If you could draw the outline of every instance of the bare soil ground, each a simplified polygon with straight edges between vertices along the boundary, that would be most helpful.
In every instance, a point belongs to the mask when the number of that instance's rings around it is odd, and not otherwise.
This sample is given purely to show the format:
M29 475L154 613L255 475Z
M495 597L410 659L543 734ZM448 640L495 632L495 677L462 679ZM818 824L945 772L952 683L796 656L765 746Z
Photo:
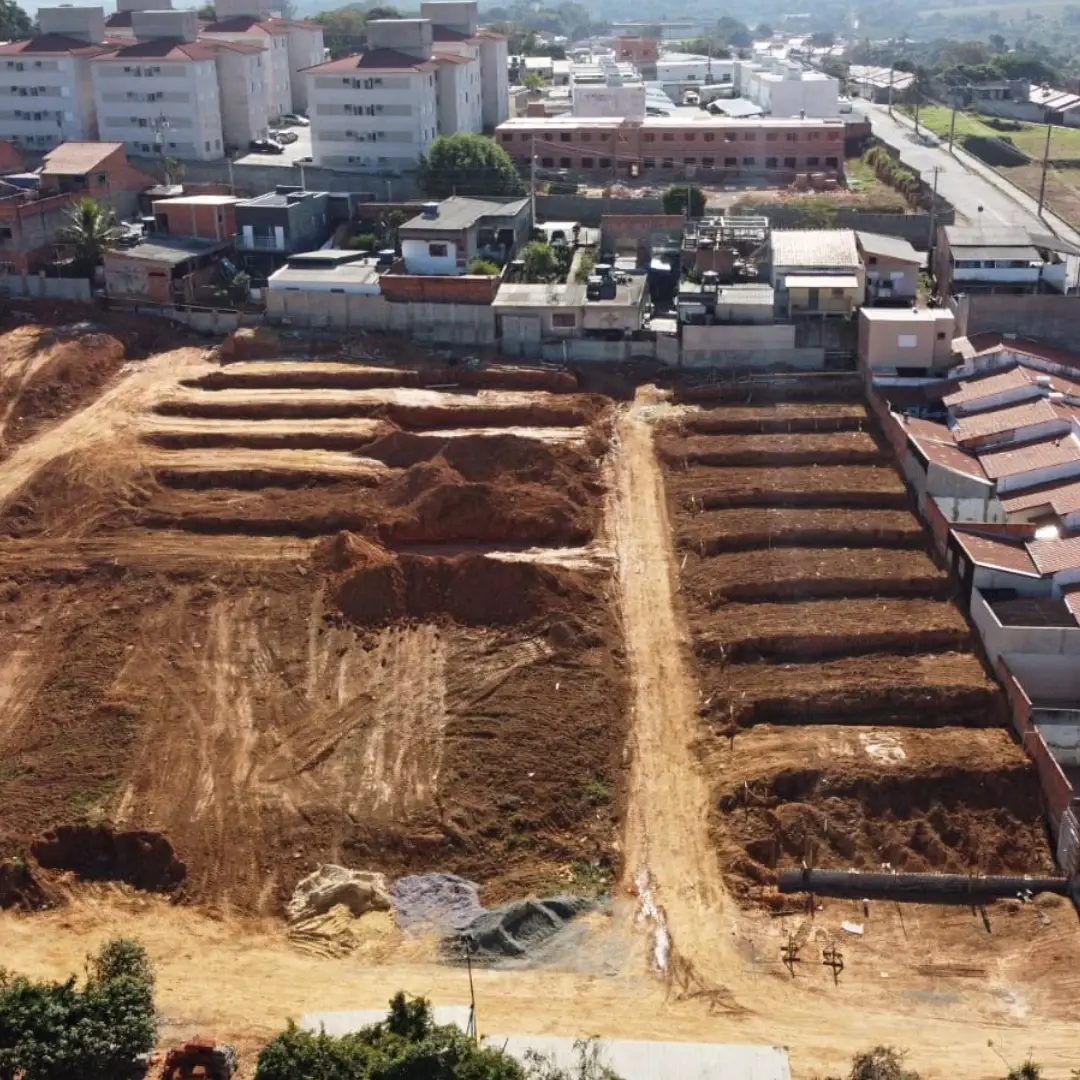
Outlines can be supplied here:
M676 465L747 466L816 466L878 464L886 460L874 439L864 431L844 431L824 434L731 434L660 436L657 441L658 452L663 459Z
M850 431L865 430L868 426L865 411L859 404L841 403L829 404L777 403L769 405L739 407L733 404L719 409L702 408L686 415L681 422L682 430L699 434L759 434L778 433L783 434Z
M608 561L561 558L562 549L601 544L607 423L602 399L540 391L349 390L347 372L299 364L253 364L255 389L244 389L244 368L216 369L193 352L154 358L117 393L71 421L77 439L57 432L28 444L0 470L0 683L4 700L2 746L0 857L28 853L85 875L135 880L120 845L85 830L96 824L166 837L186 869L179 894L191 902L250 912L278 912L298 878L324 860L400 873L428 869L456 871L482 882L489 901L565 886L575 859L618 864L614 842L625 713L618 635L609 600ZM314 449L281 415L296 417L310 436L320 432L322 404L308 410L309 397L359 421L329 420L335 447ZM198 416L200 443L163 445L163 413L175 434ZM253 439L248 445L210 406L227 399ZM66 824L82 829L45 847L37 839ZM392 417L411 416L423 432L402 431ZM156 886L171 887L167 858Z

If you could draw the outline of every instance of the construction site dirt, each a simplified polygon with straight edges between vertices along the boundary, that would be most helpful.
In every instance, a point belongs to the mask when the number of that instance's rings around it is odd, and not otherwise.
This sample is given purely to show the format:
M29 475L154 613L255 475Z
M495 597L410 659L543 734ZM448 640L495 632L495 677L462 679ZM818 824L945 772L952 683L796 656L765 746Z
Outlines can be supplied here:
M481 881L488 903L567 886L573 862L618 866L615 830L626 714L623 669L603 544L602 502L610 422L605 400L540 392L324 391L320 380L343 381L329 366L258 365L259 378L309 389L202 389L246 381L241 367L217 370L194 351L171 354L147 383L147 395L111 408L97 437L64 446L6 496L0 518L0 649L4 703L0 856L26 856L35 840L58 827L99 825L161 833L182 857L187 873L166 886L190 902L252 913L276 913L313 862L343 862L395 874L441 868ZM298 450L285 431L268 448L232 447L227 426L210 448L182 449L185 422L228 394L252 429L288 415L317 435L323 409L306 407L325 393L349 398L335 413L336 450ZM128 862L101 851L97 875L137 883ZM71 845L52 845L48 867L78 870ZM412 435L388 416L402 408L426 430ZM349 435L338 414L367 413Z
M125 357L111 376L56 415L43 411L0 461L0 933L5 968L62 980L107 936L138 937L156 962L162 1046L207 1034L237 1046L247 1078L259 1047L291 1018L322 1010L380 1008L399 989L451 1006L469 1001L469 981L430 937L397 926L386 911L349 920L350 950L315 953L279 917L295 884L325 862L389 875L452 872L477 882L484 905L610 884L614 897L534 966L474 972L481 1031L787 1045L796 1079L848 1073L852 1054L879 1043L899 1046L922 1076L984 1080L1033 1051L1051 1076L1069 1075L1080 1016L1080 936L1071 904L1054 895L973 908L805 899L776 892L775 871L790 866L1052 872L1034 771L1002 725L1002 696L974 654L970 632L863 408L819 390L758 406L734 388L728 405L698 409L644 384L629 401L582 393L568 371L420 363L422 348L360 339L368 364L304 358L221 364L201 346ZM822 964L827 947L843 951L842 974ZM751 462L730 437L753 436ZM105 317L95 332L126 339ZM815 464L818 450L853 457Z

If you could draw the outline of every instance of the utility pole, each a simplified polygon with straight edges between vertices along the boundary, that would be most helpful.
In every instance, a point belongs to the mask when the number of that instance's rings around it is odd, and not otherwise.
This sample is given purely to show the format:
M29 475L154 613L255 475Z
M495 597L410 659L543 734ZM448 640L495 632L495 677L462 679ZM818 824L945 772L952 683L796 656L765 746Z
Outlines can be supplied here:
M953 153L954 137L957 113L958 106L954 95L950 125L948 149L949 153Z
M535 228L536 216L536 160L535 133L532 133L530 141L530 212L533 225Z
M893 113L893 100L894 78L895 70L891 63L890 65L890 72L888 102L888 112L891 117Z
M931 259L935 238L936 207L937 201L938 175L945 170L940 166L934 166L931 170L933 174L933 181L931 205L929 215L929 228L927 249L928 253L928 260Z
M1053 128L1052 124L1047 123L1047 135L1043 159L1037 215L1042 217L1045 199L1046 185L1052 134Z

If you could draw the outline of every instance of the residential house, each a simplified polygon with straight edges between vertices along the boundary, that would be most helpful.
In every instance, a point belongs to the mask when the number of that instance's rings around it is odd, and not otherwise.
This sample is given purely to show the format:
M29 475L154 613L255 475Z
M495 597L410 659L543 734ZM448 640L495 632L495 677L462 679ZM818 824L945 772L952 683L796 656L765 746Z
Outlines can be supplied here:
M1067 291L1067 256L1080 254L1074 246L1049 234L1035 234L1021 226L945 226L938 229L938 242L934 251L933 266L938 292L944 296L966 293L1006 293L1015 294L1049 292L1063 293Z
M471 261L477 257L492 258L501 264L528 236L532 224L529 199L507 200L452 197L441 202L426 204L422 213L403 224L398 231L406 273L425 275L464 275Z
M777 295L777 309L789 318L842 316L850 319L863 301L865 273L852 229L773 230L770 235L772 262L771 281Z
M915 81L915 73L881 66L850 65L848 70L847 85L849 93L875 103L887 103L896 100L909 91Z
M224 137L217 69L217 47L197 41L198 29L194 11L133 12L136 42L94 59L91 65L99 125L104 136L123 141L128 152L135 155L170 156L195 160L218 160L224 156Z
M593 288L584 284L502 284L492 304L497 318L497 332L502 340L502 351L510 355L540 356L544 344L582 338L605 340L621 340L640 330L647 293L643 276L624 275L605 290Z
M237 206L240 201L236 196L216 194L197 194L154 200L152 207L155 223L155 236L159 238L163 236L191 237L221 241L233 239L237 232Z
M313 157L316 166L383 172L414 169L439 132L438 92L436 86L438 63L434 57L431 24L425 20L375 20L368 24L368 52L317 65L304 73L307 80Z
M67 224L72 207L81 199L88 197L113 210L119 220L136 214L139 192L154 184L154 178L130 166L121 143L72 142L53 149L45 155L35 186L29 189L9 189L0 198L0 269L9 273L33 272L53 263L56 251L57 235Z
M323 192L309 191L280 185L275 191L238 202L236 209L237 238L236 245L238 254L256 285L268 278L278 269L290 261L292 254L310 252L323 246L329 239L336 224L348 220L350 214L348 197Z
M223 277L221 261L232 249L232 242L183 237L155 236L132 247L106 251L104 258L104 272L106 293L110 299L140 304L169 307L181 304L208 304L213 302L215 289Z
M860 231L856 233L856 243L864 265L866 281L866 303L871 305L882 304L913 304L916 298L919 272L926 262L926 257L914 249L910 242L901 238Z
M871 375L895 375L901 377L943 375L953 364L952 342L955 323L954 313L948 308L864 307L859 311L858 354L861 367Z
M95 140L99 135L91 78L91 61L112 51L114 46L104 44L104 14L102 8L43 8L39 9L40 34L29 39L0 44L0 139L8 140L25 149L38 151L49 149L69 140Z

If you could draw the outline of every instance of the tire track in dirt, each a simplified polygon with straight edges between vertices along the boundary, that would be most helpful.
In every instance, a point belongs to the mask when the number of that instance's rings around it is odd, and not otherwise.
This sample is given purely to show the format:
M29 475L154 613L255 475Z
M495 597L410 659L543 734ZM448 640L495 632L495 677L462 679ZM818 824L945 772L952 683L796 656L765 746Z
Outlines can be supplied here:
M733 965L742 966L729 947L733 911L708 832L711 790L696 758L698 691L689 665L687 637L676 606L676 578L664 483L654 449L647 390L639 390L636 402L619 416L616 427L615 482L609 522L618 549L618 593L631 677L633 712L630 745L633 756L624 834L626 878L623 887L639 892L645 917L654 923L653 960L669 975L684 994L705 994L718 1004L731 1006L731 998L711 977Z

